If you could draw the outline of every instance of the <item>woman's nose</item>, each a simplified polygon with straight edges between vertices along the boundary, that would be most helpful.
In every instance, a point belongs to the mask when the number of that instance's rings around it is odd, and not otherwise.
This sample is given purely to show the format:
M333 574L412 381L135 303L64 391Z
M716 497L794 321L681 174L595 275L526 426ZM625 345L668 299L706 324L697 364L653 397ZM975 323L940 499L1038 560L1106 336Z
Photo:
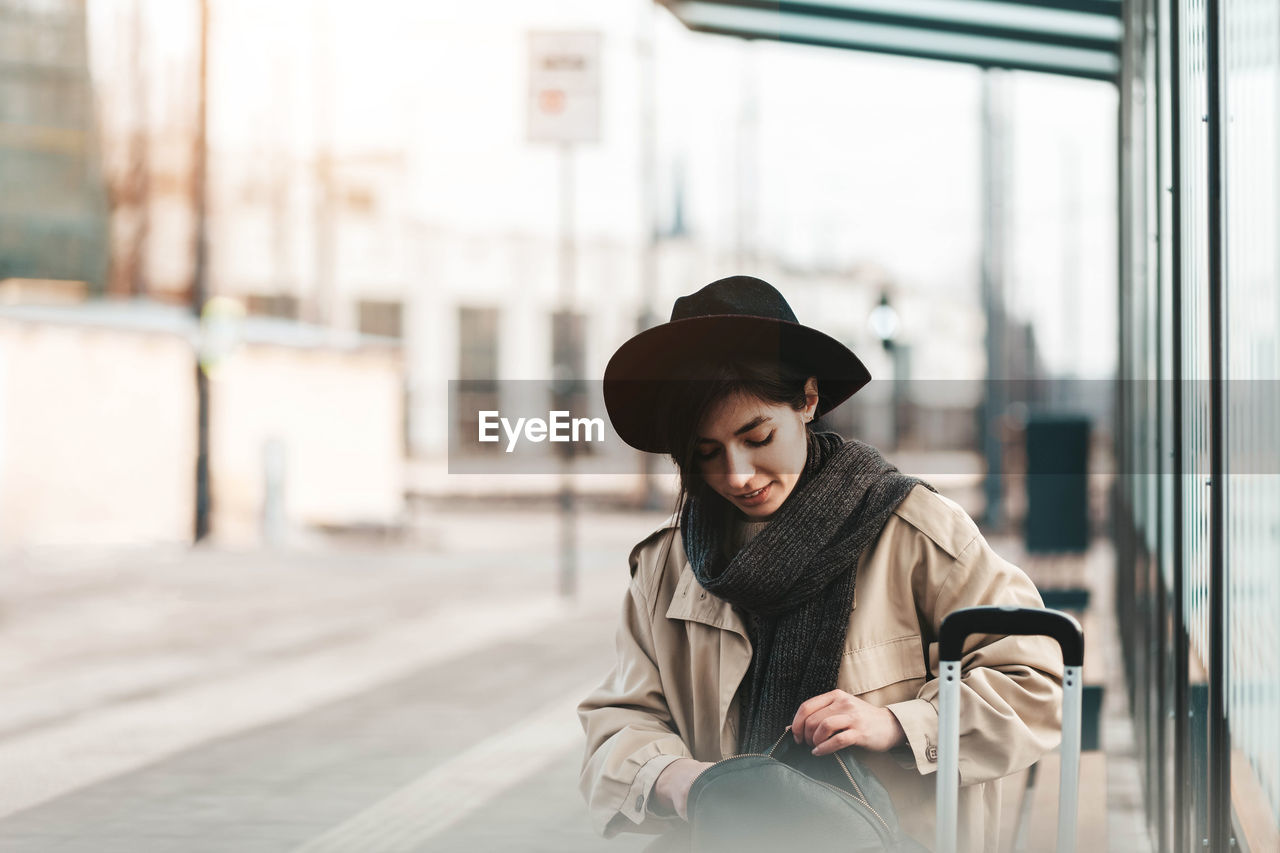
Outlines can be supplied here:
M729 449L726 453L726 480L729 487L735 489L741 489L747 486L754 474L754 467L751 462L748 454L741 450Z

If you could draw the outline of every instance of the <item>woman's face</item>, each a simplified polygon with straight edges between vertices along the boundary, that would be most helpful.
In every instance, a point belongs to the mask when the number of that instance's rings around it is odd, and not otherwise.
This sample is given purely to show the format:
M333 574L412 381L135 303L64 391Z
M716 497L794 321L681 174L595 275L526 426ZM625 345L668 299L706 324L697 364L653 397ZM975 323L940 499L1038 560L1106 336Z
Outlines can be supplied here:
M812 376L806 382L806 406L798 411L788 405L768 403L753 396L735 394L721 400L709 410L699 427L694 460L706 484L753 521L766 519L781 506L793 489L803 469L807 454L806 423L812 419L818 400L816 381Z

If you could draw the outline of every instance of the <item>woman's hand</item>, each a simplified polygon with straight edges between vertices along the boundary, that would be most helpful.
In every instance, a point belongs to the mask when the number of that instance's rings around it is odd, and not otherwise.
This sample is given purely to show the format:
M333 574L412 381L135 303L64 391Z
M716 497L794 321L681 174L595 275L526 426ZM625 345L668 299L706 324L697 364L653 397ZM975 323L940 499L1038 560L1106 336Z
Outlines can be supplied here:
M809 699L800 706L793 720L792 733L797 744L802 741L814 747L813 755L826 755L848 746L858 746L877 752L886 751L905 742L906 736L896 716L887 709L876 706L842 690L837 689Z
M687 801L690 788L694 781L711 763L698 761L691 758L680 758L670 764L659 774L654 786L654 795L658 797L659 803L675 811L681 819L687 820Z

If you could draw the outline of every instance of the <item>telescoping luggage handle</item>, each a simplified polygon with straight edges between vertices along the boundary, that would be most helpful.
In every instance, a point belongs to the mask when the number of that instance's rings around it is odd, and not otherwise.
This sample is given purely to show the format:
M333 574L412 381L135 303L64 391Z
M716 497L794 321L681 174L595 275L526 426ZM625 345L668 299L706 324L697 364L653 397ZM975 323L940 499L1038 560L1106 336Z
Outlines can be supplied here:
M1057 853L1069 853L1075 849L1078 780L1079 776L1083 653L1084 643L1083 631L1076 619L1064 612L1040 608L1022 608L1011 606L984 606L960 609L947 615L941 625L939 641L940 674L936 852L955 853L957 844L960 665L965 641L970 634L1019 635L1044 635L1054 638L1061 647L1064 664L1064 681Z

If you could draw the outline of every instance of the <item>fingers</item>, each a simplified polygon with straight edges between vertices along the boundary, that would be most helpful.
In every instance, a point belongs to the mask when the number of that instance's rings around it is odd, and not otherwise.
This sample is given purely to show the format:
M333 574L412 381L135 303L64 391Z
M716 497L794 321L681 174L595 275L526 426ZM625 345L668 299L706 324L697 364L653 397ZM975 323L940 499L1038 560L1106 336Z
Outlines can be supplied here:
M827 740L843 731L856 727L856 721L852 716L845 714L832 713L821 720L813 730L811 743L816 745Z
M858 697L841 690L835 690L814 697L801 704L793 720L791 731L796 742L805 742L814 747L813 755L827 755L849 746L857 746L877 751L883 751L905 741L906 737L896 716L890 711L870 704Z
M819 742L812 751L812 755L819 756L830 754L849 746L861 745L862 738L860 732L850 727L841 731L826 739Z
M825 755L851 745L863 745L864 739L857 717L851 715L834 713L824 717L814 730L811 742L815 745L812 751L814 755Z
M796 743L803 741L812 743L807 729L810 725L810 719L813 715L847 694L840 690L834 690L808 699L800 705L792 722L792 734ZM814 726L821 718L811 722Z

